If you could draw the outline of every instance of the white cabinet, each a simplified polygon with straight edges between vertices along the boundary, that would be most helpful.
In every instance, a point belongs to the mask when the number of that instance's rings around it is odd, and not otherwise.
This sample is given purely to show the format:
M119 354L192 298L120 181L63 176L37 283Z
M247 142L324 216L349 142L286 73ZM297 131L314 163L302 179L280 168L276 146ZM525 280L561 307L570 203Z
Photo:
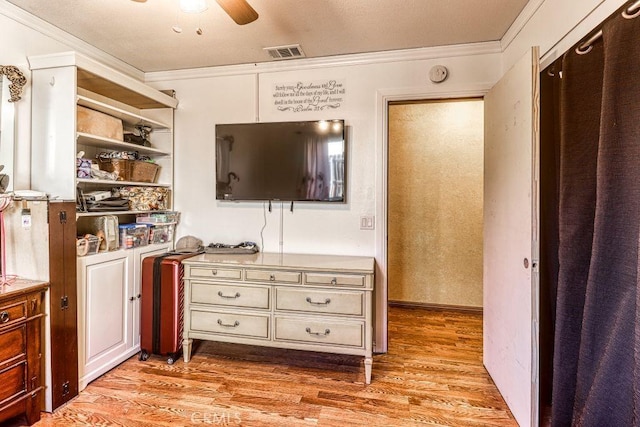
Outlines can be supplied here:
M169 198L167 208L171 207L171 191L173 183L173 114L178 102L174 97L150 87L140 80L117 71L75 52L66 52L48 55L28 57L31 71L32 121L31 187L62 200L77 201L79 192L138 186L168 189ZM89 382L137 352L139 348L140 299L142 258L152 253L165 252L171 244L145 246L130 250L118 250L77 258L79 374L80 390ZM84 158L95 159L100 152L114 152L133 151L151 158L161 167L156 182L118 181L78 178L76 160L82 150ZM152 128L149 147L106 137L98 130L93 133L79 132L77 114L79 107L92 109L121 121L125 132L140 124ZM118 210L97 212L78 212L76 234L79 229L84 233L93 217L106 214L117 215L120 224L135 222L136 214L143 211Z
M101 253L91 256L79 257L77 263L78 273L77 277L78 295L78 330L79 382L81 391L90 382L140 351L140 289L142 260L147 256L166 252L171 249L169 243L161 245L151 245L129 250L121 250Z
M259 253L255 255L224 255L202 254L185 260L184 362L190 361L192 339L201 339L264 346L364 356L365 383L371 383L373 322L372 315L372 297L374 278L374 258L368 257Z

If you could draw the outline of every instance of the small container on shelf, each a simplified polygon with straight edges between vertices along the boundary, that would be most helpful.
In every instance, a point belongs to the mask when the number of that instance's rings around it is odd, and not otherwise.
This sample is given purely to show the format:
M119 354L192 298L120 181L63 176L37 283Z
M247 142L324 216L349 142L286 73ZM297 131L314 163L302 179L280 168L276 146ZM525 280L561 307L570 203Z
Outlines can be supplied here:
M174 234L174 224L149 224L149 244L155 244L172 242Z
M129 249L148 245L150 229L148 225L135 223L136 224L125 224L119 225L120 247L124 249Z
M131 170L130 179L131 181L149 183L156 183L158 178L160 167L158 164L148 161L140 160L136 160L131 162Z
M153 212L142 214L138 214L136 221L137 223L160 224L158 223L167 224L178 224L180 216L180 212L176 211L165 211L163 212Z
M94 235L87 234L82 237L77 237L77 245L76 247L78 256L82 256L93 255L98 253L100 247L101 239Z

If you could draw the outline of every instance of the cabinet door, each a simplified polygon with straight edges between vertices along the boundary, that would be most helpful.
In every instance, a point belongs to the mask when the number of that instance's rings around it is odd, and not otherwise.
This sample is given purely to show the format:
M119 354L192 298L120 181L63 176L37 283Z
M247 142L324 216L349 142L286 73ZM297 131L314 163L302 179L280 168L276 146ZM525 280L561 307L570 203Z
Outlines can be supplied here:
M128 299L130 286L133 280L132 264L129 253L125 251L90 256L80 260L79 296L82 300L81 305L80 318L84 320L83 329L79 337L81 388L107 370L123 361L132 345L131 340L132 318L131 305Z
M170 251L171 247L170 243L164 244L157 244L135 248L133 256L133 280L131 286L131 296L128 298L132 306L132 346L137 348L140 344L140 332L141 310L141 294L142 272L142 261L147 257L161 254Z
M537 267L537 183L535 179L538 143L538 88L539 74L538 49L533 47L485 96L485 170L484 193L484 315L483 362L519 424L523 426L537 425L538 403L537 354L538 290Z

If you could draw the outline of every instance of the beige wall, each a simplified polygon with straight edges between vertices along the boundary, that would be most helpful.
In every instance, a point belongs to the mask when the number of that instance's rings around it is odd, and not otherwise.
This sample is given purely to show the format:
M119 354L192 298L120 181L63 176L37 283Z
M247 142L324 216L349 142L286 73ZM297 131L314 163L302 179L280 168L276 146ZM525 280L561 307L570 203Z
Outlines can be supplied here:
M440 101L389 105L389 213L388 218L389 300L396 301L465 306L482 306L483 140L483 100L468 100Z

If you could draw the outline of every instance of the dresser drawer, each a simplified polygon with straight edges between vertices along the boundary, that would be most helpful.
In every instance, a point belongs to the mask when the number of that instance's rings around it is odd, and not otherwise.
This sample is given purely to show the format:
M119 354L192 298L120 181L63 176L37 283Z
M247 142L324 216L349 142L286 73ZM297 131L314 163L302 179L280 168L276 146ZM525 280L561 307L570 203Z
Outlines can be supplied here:
M213 279L236 280L242 280L242 270L240 269L223 268L207 267L192 267L190 270L190 278L206 278Z
M334 274L326 273L305 273L305 283L311 285L338 286L363 287L365 286L365 275L359 275Z
M342 291L338 290L334 291L329 290L327 291L311 289L278 287L276 290L276 299L275 308L279 311L288 311L329 314L360 316L364 316L364 291Z
M208 282L201 282L191 281L191 303L196 304L208 304L237 307L268 309L270 306L270 287L266 286L235 286L232 284L224 284Z
M256 270L246 270L246 280L250 281L254 281L275 282L297 284L301 283L301 273L299 272L282 271Z
M202 311L192 308L190 313L191 331L209 332L219 334L250 337L257 338L269 338L269 316L231 313Z
M17 328L8 330L0 335L0 370L10 361L13 361L26 356L26 325L23 324Z
M0 407L7 400L11 398L16 397L21 394L26 393L26 361L12 366L0 371Z
M322 319L316 320L312 320L284 317L275 317L275 341L294 341L319 344L346 346L360 348L364 347L364 322L340 322Z
M23 321L27 318L26 300L22 299L23 300L14 300L1 306L0 307L0 328L8 326L17 322Z

